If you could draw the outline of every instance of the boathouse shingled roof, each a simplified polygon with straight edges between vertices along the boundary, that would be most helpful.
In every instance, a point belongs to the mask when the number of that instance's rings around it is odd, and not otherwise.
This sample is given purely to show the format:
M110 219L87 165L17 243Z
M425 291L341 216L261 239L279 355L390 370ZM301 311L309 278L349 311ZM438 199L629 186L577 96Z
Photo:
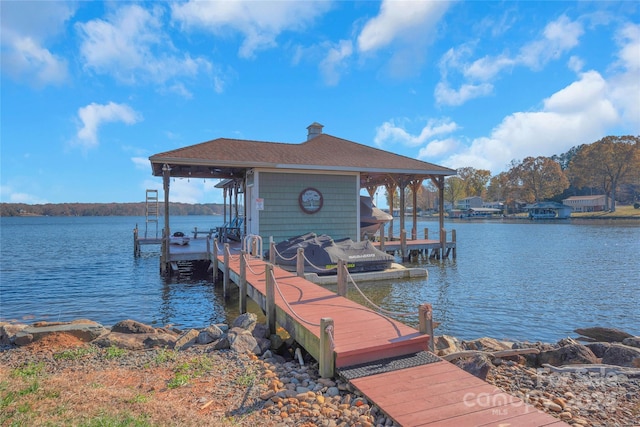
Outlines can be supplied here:
M154 176L161 176L163 164L168 164L171 168L170 176L183 177L222 178L238 177L250 168L263 168L332 171L359 172L367 176L369 180L383 181L382 176L395 175L403 175L419 177L456 175L456 171L451 169L332 136L322 133L302 143L294 144L221 138L153 155L150 159Z

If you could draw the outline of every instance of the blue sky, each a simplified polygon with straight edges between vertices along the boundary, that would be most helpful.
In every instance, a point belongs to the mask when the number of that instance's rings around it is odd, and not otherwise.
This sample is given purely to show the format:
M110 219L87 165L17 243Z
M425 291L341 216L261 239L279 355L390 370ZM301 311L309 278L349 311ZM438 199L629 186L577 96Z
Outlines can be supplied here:
M510 162L530 156L561 154L576 145L593 142L607 135L640 134L640 2L563 2L281 1L81 2L1 1L1 129L0 198L1 202L44 203L79 202L143 202L146 188L161 188L161 180L151 175L149 155L221 137L296 143L306 140L306 127L313 122L323 123L325 133L452 168L469 166L496 174L507 169ZM171 189L171 200L194 203L221 202L222 195L209 180L176 180Z

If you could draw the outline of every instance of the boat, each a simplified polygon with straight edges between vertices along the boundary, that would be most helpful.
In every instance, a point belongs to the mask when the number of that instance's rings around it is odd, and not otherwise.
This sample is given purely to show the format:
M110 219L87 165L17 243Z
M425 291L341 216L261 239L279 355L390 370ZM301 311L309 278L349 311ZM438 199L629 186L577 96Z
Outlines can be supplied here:
M183 232L176 232L171 236L170 237L170 244L184 246L184 245L188 245L190 241L189 237L185 236Z
M305 273L315 273L319 275L328 275L337 274L336 266L341 258L346 264L348 271L354 273L376 271L380 271L390 268L395 258L390 255L375 248L371 242L367 240L356 242L349 238L335 240L327 235L317 235L313 233L306 233L283 241L275 245L275 263L282 268L295 273L297 264L296 256L299 247L303 249L305 258L304 267ZM265 257L269 257L268 250Z
M365 239L375 234L379 230L381 226L393 220L393 216L376 207L371 197L360 195L360 228L361 238Z
M530 219L535 220L562 219L568 219L571 214L572 208L562 204L554 202L539 202L526 206L525 209L528 210Z

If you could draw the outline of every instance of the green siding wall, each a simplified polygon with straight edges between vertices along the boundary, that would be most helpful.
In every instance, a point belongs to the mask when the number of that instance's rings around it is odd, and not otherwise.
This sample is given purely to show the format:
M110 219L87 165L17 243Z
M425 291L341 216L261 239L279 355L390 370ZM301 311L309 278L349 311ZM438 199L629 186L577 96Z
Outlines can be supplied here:
M294 236L310 232L318 234L326 234L336 239L347 237L357 240L359 220L357 216L357 209L359 201L357 182L357 177L352 175L332 175L260 172L259 179L259 197L264 198L264 210L258 212L260 234L266 243L271 235L276 243ZM298 199L300 192L309 187L313 187L323 194L323 208L315 214L306 214L299 208Z

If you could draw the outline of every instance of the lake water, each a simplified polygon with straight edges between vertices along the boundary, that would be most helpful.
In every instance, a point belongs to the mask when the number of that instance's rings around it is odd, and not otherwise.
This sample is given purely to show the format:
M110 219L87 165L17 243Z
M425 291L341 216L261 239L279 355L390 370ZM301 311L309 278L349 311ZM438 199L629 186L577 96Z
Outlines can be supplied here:
M554 341L573 334L575 328L593 326L617 327L640 336L640 222L528 222L510 223L494 220L474 222L445 222L445 229L457 229L458 255L456 260L419 260L412 265L427 268L429 279L361 283L360 287L373 300L385 309L400 312L415 311L421 302L433 304L435 320L441 322L436 334L449 334L465 339L489 336L506 339ZM87 318L109 325L128 318L155 325L172 324L181 327L202 327L212 323L225 322L237 316L237 294L225 306L220 287L206 280L165 279L159 275L159 253L150 246L143 247L142 257L134 258L132 231L137 223L144 234L144 217L20 217L0 219L0 320L31 322L39 320L60 321ZM188 232L194 227L209 228L222 224L222 217L185 216L171 218L171 230ZM437 238L437 221L428 220L419 222L420 235L425 227L430 228L430 238ZM361 302L359 295L352 288L348 297Z

